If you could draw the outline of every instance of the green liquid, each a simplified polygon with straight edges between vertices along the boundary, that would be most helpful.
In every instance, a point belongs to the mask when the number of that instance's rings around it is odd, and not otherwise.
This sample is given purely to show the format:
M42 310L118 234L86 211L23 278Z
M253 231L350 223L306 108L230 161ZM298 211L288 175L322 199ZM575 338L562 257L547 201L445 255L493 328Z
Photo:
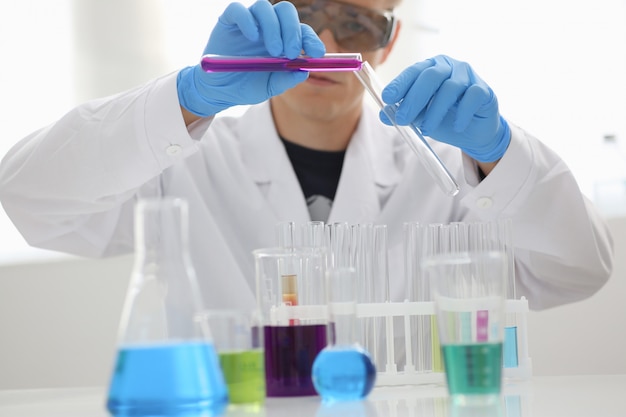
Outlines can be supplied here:
M440 341L436 316L432 315L431 318L431 341L432 363L432 370L435 372L444 372L444 366L443 361L441 355L441 350Z
M441 346L445 366L446 378L450 395L462 394L467 395L498 394L501 388L502 360L502 343L478 343L480 344L448 345Z
M244 351L219 353L219 358L221 367L228 390L229 398L229 402L233 404L242 404L263 403L265 396L265 386L264 355L261 349Z

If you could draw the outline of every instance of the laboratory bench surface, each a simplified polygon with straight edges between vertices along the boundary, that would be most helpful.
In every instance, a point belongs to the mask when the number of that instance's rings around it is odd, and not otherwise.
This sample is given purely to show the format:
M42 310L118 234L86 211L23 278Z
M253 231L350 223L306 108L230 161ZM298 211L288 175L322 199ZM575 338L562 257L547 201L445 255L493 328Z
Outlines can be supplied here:
M406 416L425 417L558 417L562 416L573 417L626 417L626 375L586 375L576 376L534 377L526 381L505 381L502 400L494 405L479 407L455 406L448 401L446 386L428 385L378 387L373 390L366 400L329 406L322 405L319 397L268 398L263 407L256 410L242 409L228 409L224 417L284 417L288 416L309 417L402 417ZM107 390L101 387L97 388L14 390L0 391L0 417L105 417L109 416L104 406Z

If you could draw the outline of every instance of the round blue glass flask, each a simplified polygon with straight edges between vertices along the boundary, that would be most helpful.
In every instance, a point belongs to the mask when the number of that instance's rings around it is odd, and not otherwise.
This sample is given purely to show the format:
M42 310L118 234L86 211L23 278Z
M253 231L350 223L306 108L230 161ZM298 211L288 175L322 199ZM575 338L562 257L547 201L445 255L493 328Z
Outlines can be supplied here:
M356 340L356 273L354 268L343 268L329 269L327 273L330 321L329 328L329 343L317 356L313 364L312 377L314 387L324 402L349 401L358 400L366 397L374 386L376 378L376 368L369 354Z

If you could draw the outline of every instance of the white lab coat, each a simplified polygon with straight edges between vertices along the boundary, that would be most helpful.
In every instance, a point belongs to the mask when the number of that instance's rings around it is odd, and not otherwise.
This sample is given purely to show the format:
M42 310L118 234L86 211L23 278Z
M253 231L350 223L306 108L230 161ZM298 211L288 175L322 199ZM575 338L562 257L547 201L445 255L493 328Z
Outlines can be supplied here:
M251 107L243 117L200 120L187 129L183 122L176 95L176 74L170 74L133 90L79 106L57 122L24 138L7 154L0 167L0 197L5 210L31 245L87 256L109 256L133 251L132 208L137 197L162 194L182 197L190 201L191 249L205 303L211 307L249 307L256 301L252 249L275 245L274 227L278 221L304 222L310 219L304 197L272 121L269 103ZM527 297L532 308L539 309L585 298L601 287L609 276L612 266L612 241L605 224L581 193L570 171L554 152L522 130L512 125L512 141L503 159L487 178L479 182L474 164L457 149L434 141L433 147L460 184L462 190L456 197L445 196L393 129L381 124L376 113L367 109L348 148L329 222L388 224L389 229L391 296L394 302L405 298L401 253L402 222L445 223L452 221L486 221L502 217L512 217L516 261L518 295Z

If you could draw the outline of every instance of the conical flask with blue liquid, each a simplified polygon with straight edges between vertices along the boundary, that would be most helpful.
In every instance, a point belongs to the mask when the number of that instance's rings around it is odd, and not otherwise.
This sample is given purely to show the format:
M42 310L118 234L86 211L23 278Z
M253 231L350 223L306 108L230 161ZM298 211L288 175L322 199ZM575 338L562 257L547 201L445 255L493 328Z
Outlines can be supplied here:
M200 318L203 307L194 270L189 256L188 243L188 209L186 201L175 198L141 199L135 206L135 260L119 329L117 358L111 377L107 403L108 411L115 416L212 416L221 414L228 402L227 390L218 359L206 322Z

